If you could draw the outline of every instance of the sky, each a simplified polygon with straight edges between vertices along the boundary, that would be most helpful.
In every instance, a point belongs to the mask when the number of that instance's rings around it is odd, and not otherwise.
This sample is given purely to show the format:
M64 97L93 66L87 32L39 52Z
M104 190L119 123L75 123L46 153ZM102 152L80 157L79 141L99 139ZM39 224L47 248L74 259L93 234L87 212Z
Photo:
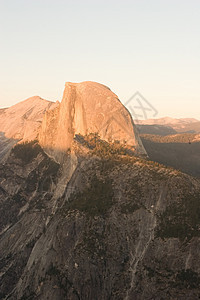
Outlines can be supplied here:
M37 95L45 99L53 101L61 101L65 82L95 81L109 86L124 104L138 91L146 100L145 104L149 118L153 117L157 111L156 117L192 117L200 120L200 0L194 0L106 0L81 0L0 0L0 108L7 107L32 96Z

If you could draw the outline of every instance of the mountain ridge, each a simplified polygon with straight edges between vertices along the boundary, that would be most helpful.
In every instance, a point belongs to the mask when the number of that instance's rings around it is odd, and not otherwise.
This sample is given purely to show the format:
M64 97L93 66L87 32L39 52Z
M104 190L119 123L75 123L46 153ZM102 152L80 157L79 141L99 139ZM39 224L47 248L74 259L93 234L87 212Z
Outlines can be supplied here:
M179 118L174 118L164 117L166 118L153 119L141 120L137 120L136 123L141 133L148 134L154 134L167 135L173 133L172 131L179 133L200 133L200 121L196 119L192 118L183 118L177 119Z
M163 118L151 119L141 120L137 120L135 121L139 124L143 124L150 125L157 124L161 125L181 123L181 122L188 123L192 123L199 122L200 120L193 118L179 118L165 117L161 117Z

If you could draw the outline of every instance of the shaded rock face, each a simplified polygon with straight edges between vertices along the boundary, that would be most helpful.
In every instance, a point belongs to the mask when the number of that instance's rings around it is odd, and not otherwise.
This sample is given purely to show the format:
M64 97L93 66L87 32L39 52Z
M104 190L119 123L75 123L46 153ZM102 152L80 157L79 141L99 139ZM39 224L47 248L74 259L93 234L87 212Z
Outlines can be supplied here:
M37 137L38 133L38 129L41 124L44 115L46 110L52 109L56 104L52 102L43 99L37 96L28 99L8 108L0 110L0 159L9 151L16 142L21 141L29 141L33 140Z
M81 83L66 83L62 101L59 107L52 111L46 113L43 121L39 139L41 145L47 149L52 149L63 152L70 148L71 148L73 139L76 134L85 135L91 133L98 133L103 140L118 140L121 142L127 141L127 145L131 146L134 151L141 154L146 154L131 117L129 113L116 96L109 88L100 84L93 82L85 82Z
M105 158L101 156L84 155L77 154L77 162L73 164L71 155L66 156L65 166L60 165L46 155L39 145L34 143L29 145L29 156L24 160L18 147L13 149L5 165L0 167L1 216L5 217L1 219L0 254L0 293L0 299L92 299L198 299L200 287L200 268L198 263L200 259L200 212L199 208L200 194L200 181L176 171L136 157L116 155Z

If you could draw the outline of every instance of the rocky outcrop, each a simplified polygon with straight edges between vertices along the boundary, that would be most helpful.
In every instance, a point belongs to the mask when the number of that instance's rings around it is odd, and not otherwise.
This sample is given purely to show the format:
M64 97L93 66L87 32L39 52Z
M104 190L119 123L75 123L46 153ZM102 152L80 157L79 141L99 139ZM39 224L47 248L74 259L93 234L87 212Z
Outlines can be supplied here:
M86 135L92 133L98 133L101 139L106 140L117 140L121 142L125 142L137 153L142 154L146 154L137 132L130 114L117 97L110 89L103 85L93 82L71 83L66 83L62 101L60 105L53 110L46 113L42 124L42 128L40 133L39 140L43 148L51 150L53 149L54 154L60 152L66 152L72 145L73 140L76 134Z
M199 143L200 139L200 134L197 134L192 141L195 142L197 142L198 141Z

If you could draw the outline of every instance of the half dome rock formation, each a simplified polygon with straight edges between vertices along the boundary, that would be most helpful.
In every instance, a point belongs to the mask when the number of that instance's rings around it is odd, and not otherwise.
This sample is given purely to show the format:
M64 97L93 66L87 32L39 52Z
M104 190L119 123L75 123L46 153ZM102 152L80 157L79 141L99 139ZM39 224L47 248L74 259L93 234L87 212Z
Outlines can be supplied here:
M101 139L108 141L112 140L117 140L121 142L126 142L127 146L131 147L137 154L146 154L130 114L117 97L109 88L101 84L93 82L88 82L76 83L66 82L62 103L53 110L47 112L43 120L41 131L39 137L40 144L46 149L63 152L67 151L72 145L73 140L76 134L86 135L90 133L98 133Z
M46 111L54 107L57 104L43 99L38 96L34 96L18 103L18 104L12 106L8 108L2 109L0 111L0 159L9 151L16 142L21 141L29 141L33 140L37 137L38 133L38 129L41 124L44 115Z

